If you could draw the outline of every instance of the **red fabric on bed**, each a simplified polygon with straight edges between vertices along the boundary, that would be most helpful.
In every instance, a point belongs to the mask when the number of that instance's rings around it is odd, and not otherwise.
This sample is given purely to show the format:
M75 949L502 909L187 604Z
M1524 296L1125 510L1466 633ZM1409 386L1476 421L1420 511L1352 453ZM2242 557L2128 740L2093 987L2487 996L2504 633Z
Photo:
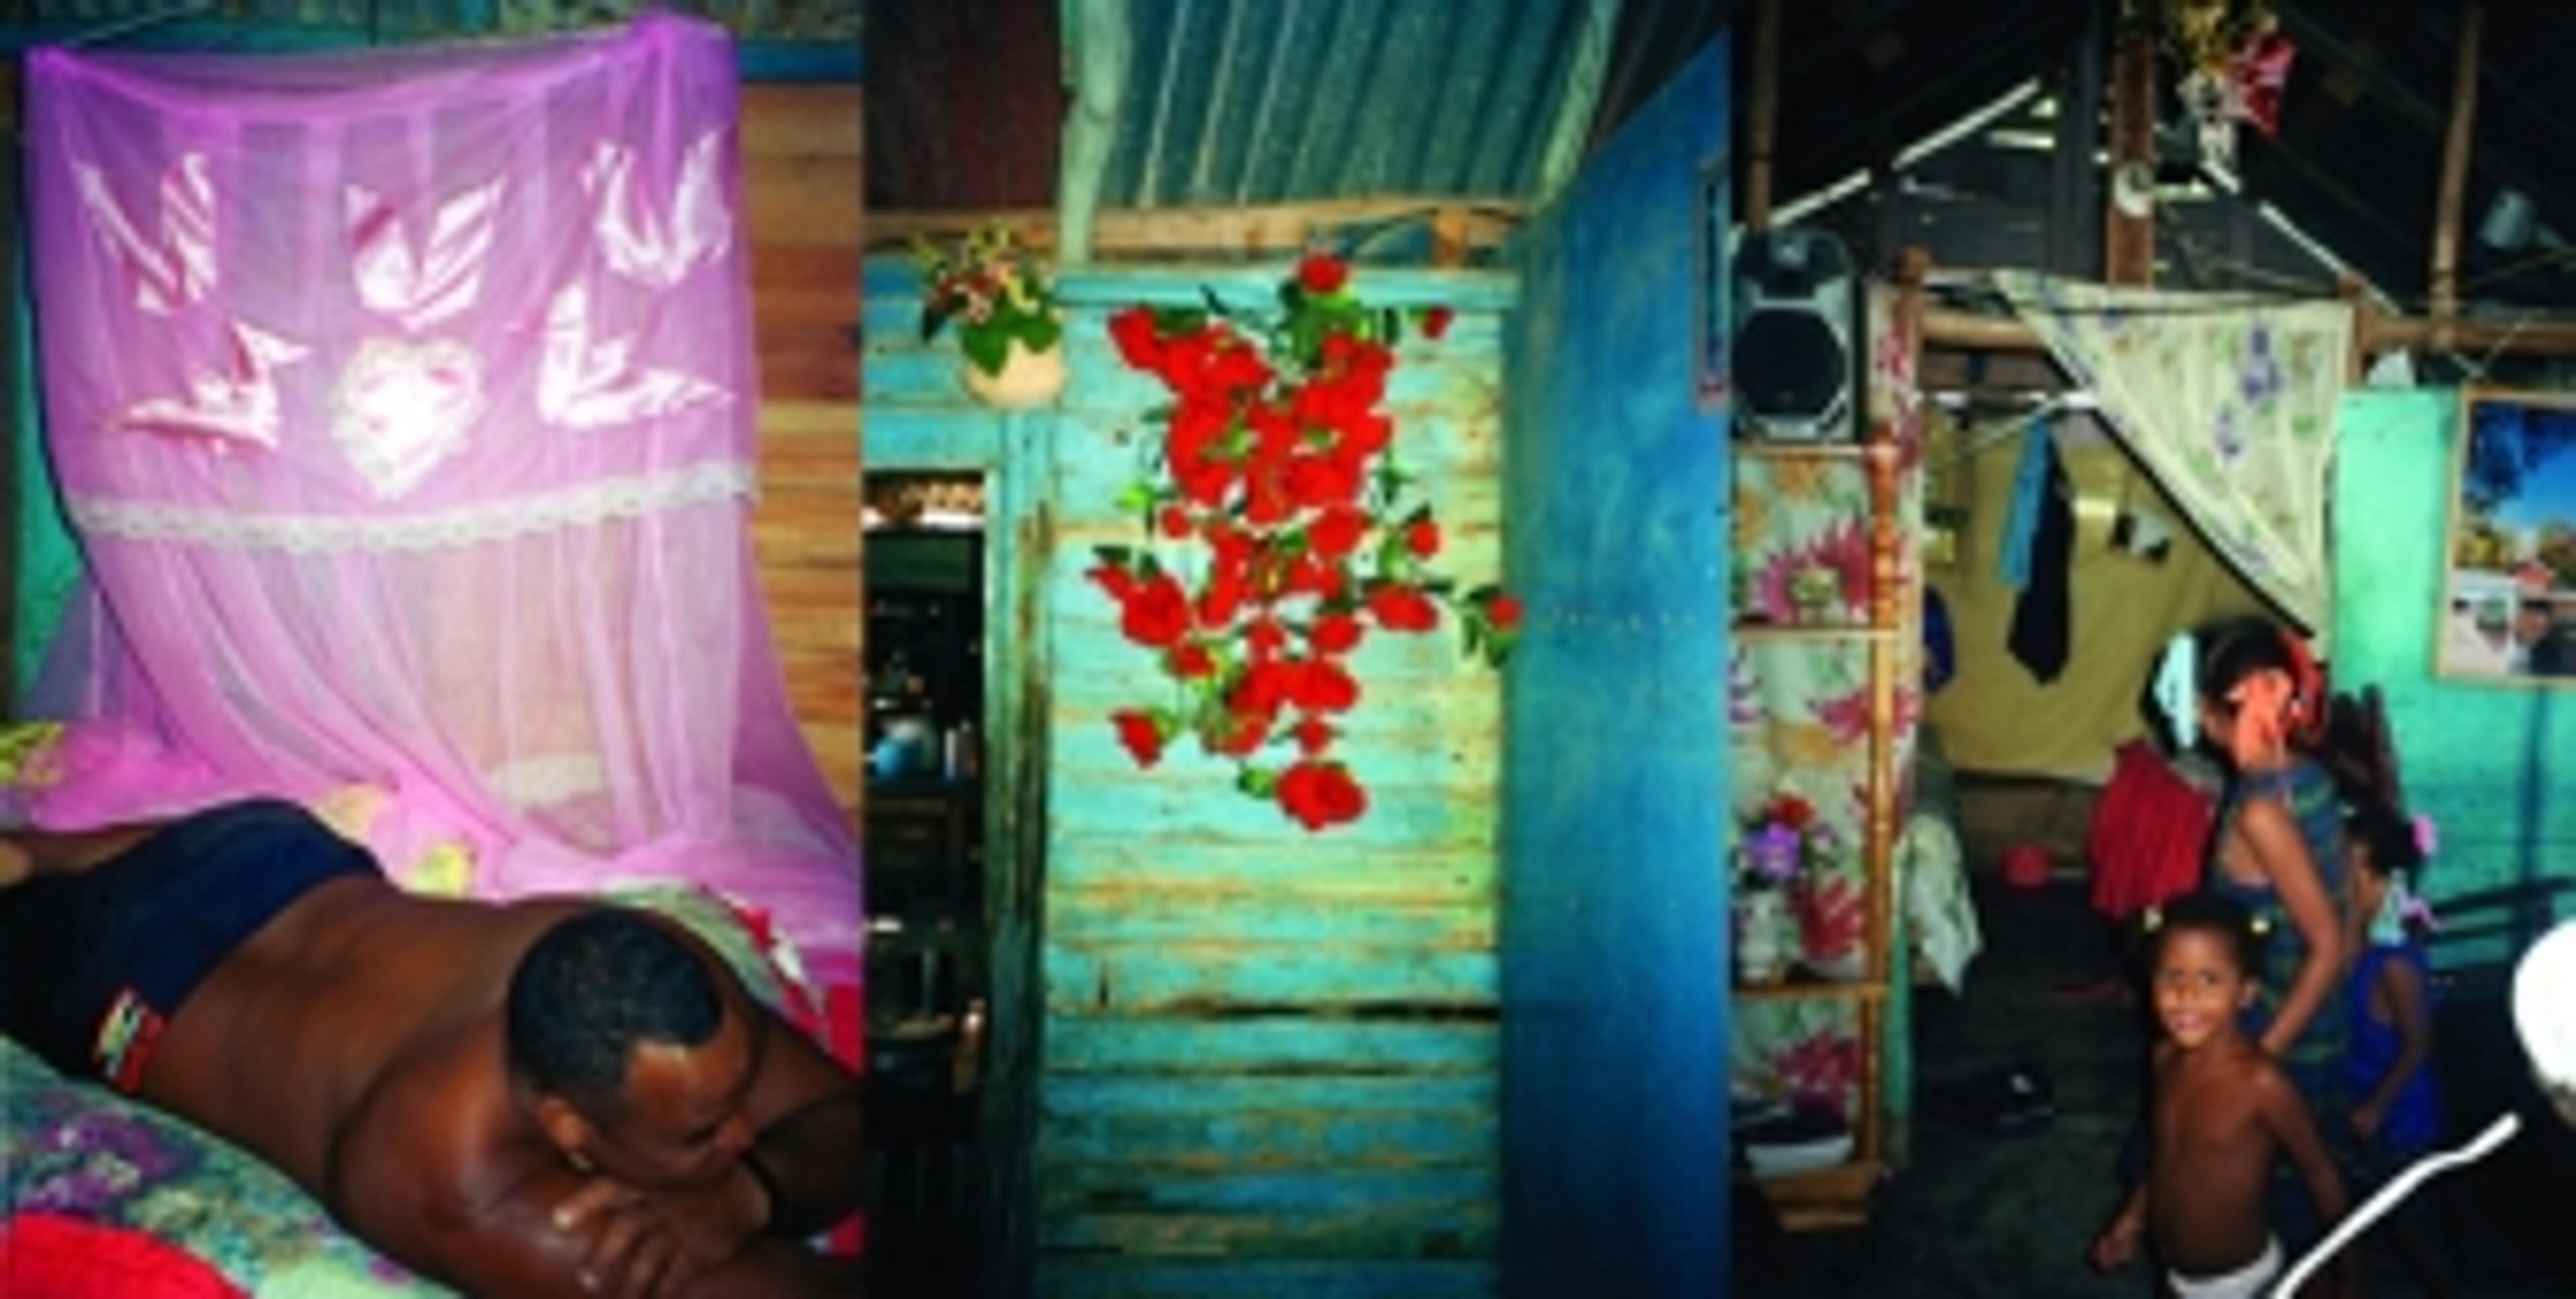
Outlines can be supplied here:
M146 1233L55 1214L26 1213L0 1223L0 1284L8 1299L99 1299L102 1295L128 1299L246 1299L246 1294L206 1263Z
M2089 828L2088 847L2092 865L2091 906L2120 920L2197 887L2213 815L2211 800L2182 777L2152 746L2134 740L2117 750L2112 778L2098 801Z

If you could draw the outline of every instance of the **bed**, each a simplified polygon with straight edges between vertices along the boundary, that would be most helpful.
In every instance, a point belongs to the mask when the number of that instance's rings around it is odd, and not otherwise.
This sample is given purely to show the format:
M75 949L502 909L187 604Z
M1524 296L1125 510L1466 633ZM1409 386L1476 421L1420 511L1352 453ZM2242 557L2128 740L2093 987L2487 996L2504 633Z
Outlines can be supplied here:
M8 1215L0 1224L0 1273L8 1299L96 1298L419 1299L456 1293L416 1276L337 1226L322 1206L277 1170L218 1136L89 1082L65 1077L19 1043L0 1035L0 1185ZM758 912L696 887L650 883L608 888L612 900L657 911L685 925L718 951L754 996L838 1050L856 1021L856 1008L817 1005L812 976L795 951ZM832 1243L855 1253L857 1238L846 1228Z

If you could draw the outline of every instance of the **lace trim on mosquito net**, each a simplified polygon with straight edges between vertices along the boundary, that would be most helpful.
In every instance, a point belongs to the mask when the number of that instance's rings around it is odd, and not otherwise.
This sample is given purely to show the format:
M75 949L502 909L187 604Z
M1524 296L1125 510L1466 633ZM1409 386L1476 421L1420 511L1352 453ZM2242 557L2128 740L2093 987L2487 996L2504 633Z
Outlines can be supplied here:
M514 498L457 509L387 518L346 515L250 514L127 500L81 498L70 501L70 519L87 534L139 541L165 541L314 553L440 549L507 540L566 527L641 516L725 499L750 497L756 492L753 470L738 463L708 463L657 474L615 479L563 491Z

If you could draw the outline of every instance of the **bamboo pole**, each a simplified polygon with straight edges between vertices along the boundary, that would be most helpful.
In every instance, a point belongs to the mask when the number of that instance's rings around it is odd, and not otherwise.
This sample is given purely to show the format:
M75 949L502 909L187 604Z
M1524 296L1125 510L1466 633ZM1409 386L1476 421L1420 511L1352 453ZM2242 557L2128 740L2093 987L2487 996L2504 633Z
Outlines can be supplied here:
M2431 262L2432 347L2444 351L2452 346L2451 328L2458 314L2458 249L2462 211L2477 103L2478 67L2483 28L2483 5L2472 0L2463 10L2456 54L2453 97L2449 113L2439 186Z
M1905 966L1891 949L1898 890L1895 885L1896 796L1895 745L1898 645L1906 589L1898 514L1898 485L1903 394L1892 394L1894 407L1885 421L1873 422L1866 448L1871 520L1871 627L1877 632L1868 645L1870 693L1869 785L1863 848L1868 869L1867 979L1885 991ZM1859 1013L1864 1080L1861 1154L1870 1160L1884 1157L1884 998L1862 1002ZM1907 359L1903 373L1910 377L1919 366L1923 285L1930 261L1922 247L1912 246L1900 258L1898 295L1889 322Z
M1928 307L1923 311L1921 346L1976 351L2046 353L2046 345L2036 332L2018 318L1981 315L1949 308ZM2452 325L2453 346L2520 355L2576 356L2576 321L2461 320ZM2427 318L2385 315L2369 309L2356 317L2356 337L2368 356L2431 345L2435 323Z
M1752 78L1746 123L1748 151L1742 225L1748 233L1760 233L1769 229L1773 203L1773 165L1777 128L1778 71L1781 0L1759 0L1755 21Z

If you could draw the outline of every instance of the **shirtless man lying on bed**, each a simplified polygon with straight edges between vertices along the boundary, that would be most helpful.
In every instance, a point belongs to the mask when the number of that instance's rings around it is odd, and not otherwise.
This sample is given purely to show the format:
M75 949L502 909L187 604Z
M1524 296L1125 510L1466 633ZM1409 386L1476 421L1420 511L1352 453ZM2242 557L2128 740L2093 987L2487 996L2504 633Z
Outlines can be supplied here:
M291 804L251 801L157 826L1 839L0 913L0 1027L68 1073L92 1075L232 1140L281 1168L368 1243L437 1280L494 1299L857 1295L856 1263L820 1257L798 1242L857 1208L862 1114L855 1079L752 998L698 939L645 914L568 899L501 905L433 900L398 892L370 858Z

